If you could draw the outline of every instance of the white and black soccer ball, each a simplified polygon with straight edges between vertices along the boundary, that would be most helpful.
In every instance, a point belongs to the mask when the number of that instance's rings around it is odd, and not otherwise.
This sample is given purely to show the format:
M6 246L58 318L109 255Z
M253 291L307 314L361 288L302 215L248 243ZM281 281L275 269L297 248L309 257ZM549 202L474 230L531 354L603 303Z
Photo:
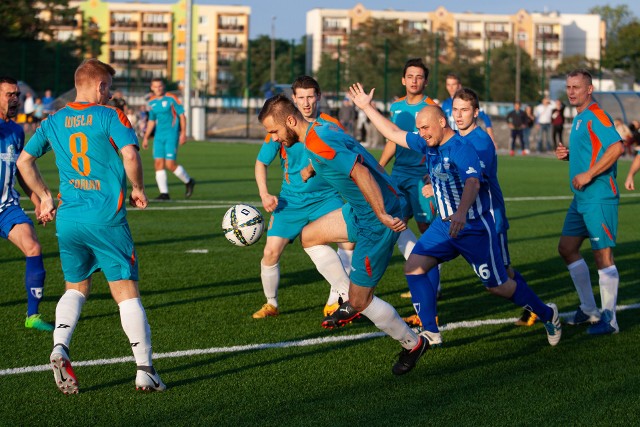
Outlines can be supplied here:
M237 204L228 209L223 218L222 227L225 236L228 241L237 246L249 246L257 242L261 237L264 231L264 219L260 211L251 205L241 204Z

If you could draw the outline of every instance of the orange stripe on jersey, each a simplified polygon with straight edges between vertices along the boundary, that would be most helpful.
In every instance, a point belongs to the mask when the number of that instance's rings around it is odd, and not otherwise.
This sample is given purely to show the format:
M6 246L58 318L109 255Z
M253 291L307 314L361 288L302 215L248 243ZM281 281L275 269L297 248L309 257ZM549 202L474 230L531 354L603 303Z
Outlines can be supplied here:
M80 110L92 107L98 105L94 103L85 103L87 104L76 102L71 102L66 105L69 107L75 109L80 109Z
M134 266L136 262L136 259L135 252L132 248L132 254L131 252L130 260L131 266Z
M324 113L321 113L319 117L324 120L335 124L341 128L342 130L346 130L344 126L336 119Z
M427 96L424 101L426 104L431 105L439 106L434 100Z
M406 99L406 96L402 96L402 97L397 98L395 102L397 102L402 101Z
M606 225L603 222L601 225L605 232L609 238L609 239L613 241L613 237Z
M373 276L372 275L372 271L370 259L367 255L365 258L365 268L369 277Z
M180 105L181 105L181 101L179 99L176 95L170 93L166 93L165 96L167 96L173 99Z
M315 129L317 122L312 125L312 127L304 142L307 149L323 158L331 160L336 156L336 152L319 137L315 131L314 127Z
M128 118L124 113L123 111L115 107L107 105L103 106L106 107L116 111L118 116L119 121L126 127L128 128L132 128L132 126Z
M271 142L271 136L270 134L266 134L265 139L264 137L264 142L268 143Z
M118 205L117 208L116 213L120 211L123 205L124 199L124 195L121 189L118 201Z
M613 194L616 195L617 195L617 189L616 184L613 178L613 177L610 176L610 183L612 190Z
M118 152L118 148L114 141L112 137L109 137L109 141L116 152Z
M592 147L590 166L591 168L596 162L598 153L599 153L602 147L602 144L599 139L595 133L592 129L592 121L588 121L587 125Z
M171 105L172 121L172 127L175 126L176 122L178 116L176 111L174 105Z
M613 125L612 124L609 118L603 110L596 103L592 103L588 108L598 119L603 125L607 127L611 127Z

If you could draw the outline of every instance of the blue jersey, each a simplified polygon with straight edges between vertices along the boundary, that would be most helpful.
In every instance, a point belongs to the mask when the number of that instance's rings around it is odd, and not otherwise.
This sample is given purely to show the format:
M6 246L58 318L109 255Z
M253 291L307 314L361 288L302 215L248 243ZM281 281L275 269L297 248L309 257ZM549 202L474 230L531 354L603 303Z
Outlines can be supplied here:
M380 223L372 209L359 188L350 176L356 162L360 163L367 167L380 188L384 202L386 212L391 215L402 218L404 202L394 182L371 154L352 137L346 133L336 124L324 121L317 121L308 129L304 143L307 149L314 168L318 175L325 179L333 188L337 190L352 207L361 225L371 222Z
M149 116L149 120L156 121L155 138L170 139L177 139L180 131L180 123L179 116L184 114L184 109L178 98L172 94L167 93L160 97L152 97L148 102Z
M417 131L415 120L418 112L428 105L435 105L437 104L426 95L421 101L415 104L409 104L404 96L391 104L390 108L391 116L391 121L401 129L408 132L413 132ZM425 157L420 153L405 148L400 146L396 146L395 159L392 171L392 175L396 175L420 178L425 175Z
M447 118L449 125L452 129L457 131L458 127L453 116L453 98L448 98L442 102L441 107L445 114ZM478 118L484 122L486 128L492 128L492 123L490 117L481 109L479 109Z
M126 174L118 151L128 145L138 146L137 137L129 121L122 111L115 108L89 103L68 103L63 109L46 118L24 149L34 157L39 157L53 149L60 178L58 219L88 224L119 225L126 223L125 197L127 192Z
M488 186L482 176L480 161L476 152L472 145L464 141L460 135L456 134L445 143L437 147L429 147L424 139L417 134L408 133L405 140L411 149L426 154L427 167L434 190L435 196L438 203L438 212L443 220L457 211L463 193L465 181L470 177L478 178L481 183L480 190L475 201L467 212L468 221L480 219L483 214L488 212L489 206L489 197Z
M7 207L19 205L19 195L15 188L15 178L17 171L16 162L24 146L25 135L21 126L10 120L8 121L0 120L0 179L3 185L0 197L0 212L3 212Z
M600 108L597 103L592 103L574 118L570 135L570 146L569 164L570 186L575 196L576 201L580 203L598 203L617 204L619 200L619 193L616 180L617 174L617 161L608 169L596 177L580 191L576 190L571 182L575 176L588 170L598 161L610 146L621 141L621 137L615 129L610 115Z
M483 174L489 186L490 203L489 207L494 219L497 233L504 233L509 227L506 215L506 209L503 194L497 177L498 162L497 155L493 141L485 131L477 127L462 139L472 144L479 158Z

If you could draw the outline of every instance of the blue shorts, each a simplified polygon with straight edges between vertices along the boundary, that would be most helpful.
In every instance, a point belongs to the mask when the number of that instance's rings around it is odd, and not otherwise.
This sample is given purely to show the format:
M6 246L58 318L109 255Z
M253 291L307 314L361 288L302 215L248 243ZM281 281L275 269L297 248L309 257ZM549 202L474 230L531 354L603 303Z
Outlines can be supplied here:
M331 196L320 198L316 195L309 194L306 198L304 192L300 195L284 194L281 193L278 198L278 204L276 209L272 214L268 224L267 236L273 236L285 238L293 241L301 232L305 225L329 213L341 208L344 204L343 199L335 192Z
M155 136L153 143L153 155L154 159L158 159L177 160L177 155L178 143L179 139L177 135L175 138L168 138L160 136Z
M112 226L104 226L66 221L58 219L56 225L61 263L65 281L73 283L78 283L88 278L98 269L102 270L108 282L122 280L138 281L138 261L129 227L127 224Z
M405 176L397 174L394 175L392 170L392 176L405 199L406 204L405 211L405 218L409 218L413 216L417 222L425 223L429 223L428 218L430 214L422 207L420 197L424 198L421 191L424 184L423 180L414 176Z
M349 241L356 243L352 259L352 269L350 275L350 281L358 286L367 287L375 287L381 279L387 268L400 233L396 233L378 221L359 221L350 205L346 203L342 209L343 217L346 223Z
M413 249L412 254L435 257L440 263L452 260L460 254L471 265L485 287L495 287L507 281L508 277L502 258L501 252L492 217L487 214L476 220L467 223L465 227L456 238L450 238L449 233L450 222L443 222L439 216L420 238Z
M33 227L33 221L29 218L21 207L17 205L13 205L8 207L0 213L0 236L5 239L7 239L13 227L18 224L27 223Z
M615 247L616 243L618 220L618 204L600 204L594 203L582 204L578 204L574 198L568 210L563 227L562 232L562 236L587 237L590 239L592 249L596 250L611 247Z

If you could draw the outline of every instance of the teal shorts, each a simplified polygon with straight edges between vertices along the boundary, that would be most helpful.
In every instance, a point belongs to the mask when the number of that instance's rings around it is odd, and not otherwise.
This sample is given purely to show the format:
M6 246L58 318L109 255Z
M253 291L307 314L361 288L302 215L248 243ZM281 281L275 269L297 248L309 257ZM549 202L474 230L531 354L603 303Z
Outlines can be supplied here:
M333 193L329 196L319 197L316 195L302 193L294 195L281 193L278 198L278 206L271 216L268 227L267 236L274 236L284 238L293 241L301 232L305 225L329 213L341 208L344 204L343 200L337 193Z
M617 233L618 219L618 204L608 204L588 203L578 204L574 198L568 210L563 227L562 232L562 236L589 237L593 251L615 246Z
M154 159L158 159L177 160L178 139L179 141L178 135L172 138L168 138L163 136L155 136L153 143L153 155Z
M394 175L392 172L392 177L395 181L399 189L403 195L406 203L405 210L405 217L408 218L414 217L417 222L429 224L433 219L433 215L430 220L427 219L431 216L430 215L421 202L421 198L425 199L422 193L422 187L424 184L423 180L414 176L408 176Z
M342 209L343 217L346 223L349 241L356 243L352 259L352 269L350 275L350 281L358 286L367 287L375 287L381 279L388 266L400 233L396 233L378 221L359 221L350 204L345 204Z
M102 270L108 282L122 280L129 280L138 281L138 261L129 227L125 224L114 226L104 226L67 221L56 219L56 228L59 245L60 256L64 277L67 282L77 283L87 279L98 269Z

